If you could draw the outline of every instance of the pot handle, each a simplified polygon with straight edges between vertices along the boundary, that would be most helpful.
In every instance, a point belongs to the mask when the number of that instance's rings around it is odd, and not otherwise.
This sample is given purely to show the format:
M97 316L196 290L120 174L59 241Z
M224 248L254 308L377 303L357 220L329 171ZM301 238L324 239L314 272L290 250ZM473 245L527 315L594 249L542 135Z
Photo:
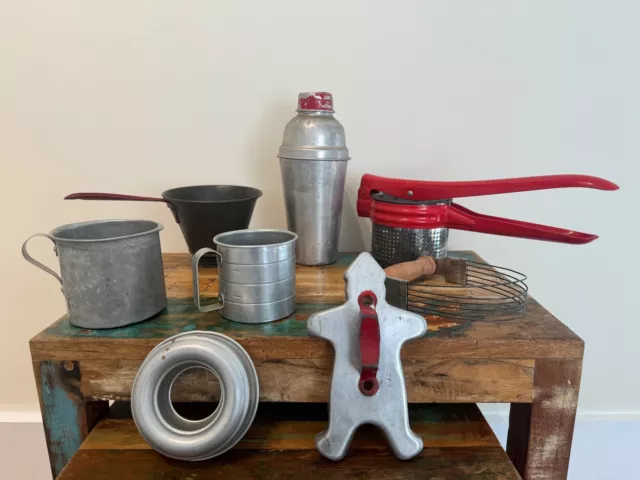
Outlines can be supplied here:
M25 259L30 263L49 274L55 277L62 286L62 278L53 270L31 257L27 250L27 245L29 241L35 237L41 236L50 239L54 244L54 252L58 255L54 240L52 236L48 234L44 233L38 233L31 236L23 243L22 250L22 254Z
M217 250L205 247L198 250L192 257L192 275L193 279L192 283L193 287L193 291L194 303L200 312L206 312L220 310L224 305L224 300L222 294L219 294L219 301L212 305L202 306L200 302L198 267L201 258L208 253L213 253L217 255L222 263L222 256Z

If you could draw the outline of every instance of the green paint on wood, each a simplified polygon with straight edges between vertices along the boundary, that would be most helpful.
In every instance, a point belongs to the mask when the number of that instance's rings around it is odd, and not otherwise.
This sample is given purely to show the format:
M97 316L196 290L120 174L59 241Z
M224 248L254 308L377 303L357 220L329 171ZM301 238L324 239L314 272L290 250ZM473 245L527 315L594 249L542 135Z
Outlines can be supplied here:
M179 333L197 330L214 331L236 337L303 337L308 336L306 320L314 313L335 306L327 304L298 304L295 313L289 317L273 322L258 324L246 324L229 321L221 317L219 312L199 313L190 300L178 300L174 299L169 301L167 309L160 314L146 321L120 328L110 329L93 330L75 327L71 324L66 316L49 327L45 332L49 335L88 338L130 338L134 339L157 338L166 338ZM462 335L474 322L461 320L449 327L427 332L426 337L452 337Z
M353 252L349 253L339 253L337 261L329 265L329 267L341 267L346 269L355 259L359 254L359 252L354 253Z
M40 366L40 384L42 391L42 407L43 421L49 440L49 451L54 479L79 448L82 442L80 415L81 404L75 393L67 390L62 379L63 367L61 363L44 361ZM79 377L79 365L73 362L74 370L65 373L66 376L73 376L76 371Z
M180 333L195 330L201 330L214 331L237 336L307 336L306 319L313 313L333 306L324 304L299 304L296 311L292 316L278 321L262 324L246 324L229 321L221 317L219 312L199 313L190 299L179 300L170 298L167 308L160 314L146 321L120 328L95 330L80 328L71 325L66 316L54 324L46 330L46 334L71 337L108 338L163 338Z

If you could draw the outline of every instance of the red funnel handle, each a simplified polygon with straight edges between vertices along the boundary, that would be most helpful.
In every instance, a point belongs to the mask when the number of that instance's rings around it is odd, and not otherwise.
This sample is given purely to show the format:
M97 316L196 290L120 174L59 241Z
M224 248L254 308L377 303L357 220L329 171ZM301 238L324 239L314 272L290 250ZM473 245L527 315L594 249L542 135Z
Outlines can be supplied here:
M418 181L383 177L367 174L362 177L358 195L357 209L359 216L368 217L371 203L371 193L382 192L399 198L416 201L427 201L528 191L563 188L590 188L602 190L616 190L620 188L615 184L602 178L584 175L561 175L539 176L504 179L454 182Z
M82 200L102 200L125 201L161 202L166 203L172 212L176 223L180 223L176 209L171 203L162 198L154 197L138 196L122 194L103 193L93 192L90 193L82 192L67 195L64 199L69 200L79 199Z
M104 200L127 201L139 201L162 202L166 202L163 198L139 196L121 194L103 193L88 193L80 192L78 193L73 193L68 195L63 199L68 200L80 199L81 200Z

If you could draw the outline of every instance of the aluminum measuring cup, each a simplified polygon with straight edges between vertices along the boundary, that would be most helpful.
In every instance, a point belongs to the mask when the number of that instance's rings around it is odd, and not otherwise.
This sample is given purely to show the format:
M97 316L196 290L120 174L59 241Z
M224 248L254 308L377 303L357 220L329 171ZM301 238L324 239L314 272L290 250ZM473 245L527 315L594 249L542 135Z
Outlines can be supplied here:
M294 312L296 303L295 296L295 245L298 235L285 230L249 229L222 233L213 238L216 249L202 248L195 253L192 260L193 288L194 302L199 311L204 312L221 310L222 316L230 320L245 323L263 323L272 321L288 316ZM201 306L199 287L198 266L201 259L206 253L214 253L218 259L219 301L212 305Z

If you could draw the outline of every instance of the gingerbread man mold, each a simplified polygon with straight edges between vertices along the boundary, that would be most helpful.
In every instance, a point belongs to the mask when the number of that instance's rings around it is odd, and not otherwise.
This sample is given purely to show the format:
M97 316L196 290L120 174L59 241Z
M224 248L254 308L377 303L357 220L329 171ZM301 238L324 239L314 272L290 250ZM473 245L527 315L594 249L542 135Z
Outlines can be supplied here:
M335 354L330 397L328 429L316 436L316 447L321 454L331 460L341 460L346 454L356 429L363 424L373 424L383 431L395 456L401 459L409 459L422 452L423 444L422 439L412 432L409 425L407 397L400 355L401 346L407 341L423 336L427 328L426 320L421 316L389 305L385 299L385 273L369 253L361 253L345 272L346 304L312 315L308 321L308 330L311 335L325 339L332 343Z

